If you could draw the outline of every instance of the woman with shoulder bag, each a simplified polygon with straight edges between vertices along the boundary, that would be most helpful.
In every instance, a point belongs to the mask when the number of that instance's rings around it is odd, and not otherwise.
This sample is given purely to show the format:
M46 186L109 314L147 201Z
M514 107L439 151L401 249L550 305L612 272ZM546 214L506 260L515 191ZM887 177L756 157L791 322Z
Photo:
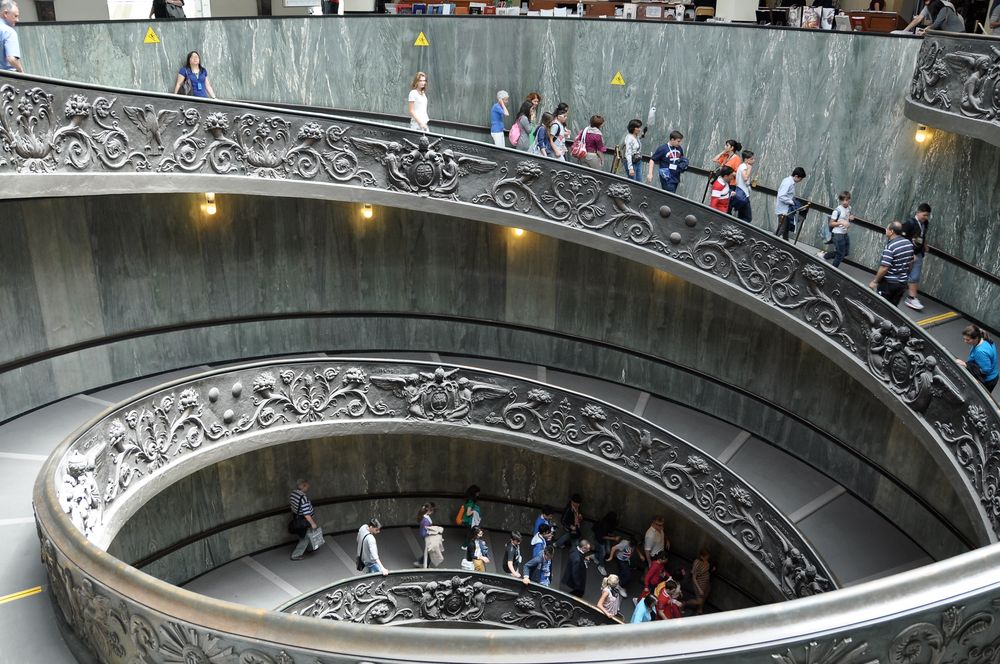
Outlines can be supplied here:
M640 136L643 124L641 120L637 119L632 119L627 126L627 132L623 139L624 152L623 157L624 167L628 177L638 182L642 182L642 160Z

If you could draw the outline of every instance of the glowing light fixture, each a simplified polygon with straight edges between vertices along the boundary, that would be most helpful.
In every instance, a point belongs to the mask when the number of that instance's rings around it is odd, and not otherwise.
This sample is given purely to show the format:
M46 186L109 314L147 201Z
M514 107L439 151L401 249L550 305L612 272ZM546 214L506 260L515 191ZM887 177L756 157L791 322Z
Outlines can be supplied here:
M930 134L926 126L927 125L919 124L913 139L919 144L925 143L928 139Z
M214 192L207 192L205 196L206 203L205 208L207 215L215 215L217 211L216 201Z
M367 220L372 219L374 214L373 207L371 204L363 204L362 213L362 217Z
M525 232L523 229L519 228L514 228L513 230L513 234L518 237L519 237L523 236Z

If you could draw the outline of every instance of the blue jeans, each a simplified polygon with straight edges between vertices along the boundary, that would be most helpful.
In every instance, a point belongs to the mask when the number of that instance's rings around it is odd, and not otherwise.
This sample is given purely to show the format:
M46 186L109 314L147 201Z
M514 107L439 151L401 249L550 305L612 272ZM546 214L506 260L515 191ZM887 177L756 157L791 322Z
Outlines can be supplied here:
M382 570L381 566L377 563L365 563L365 572L372 574L381 574Z
M634 173L633 175L628 175L628 165L626 165L625 172L626 176L633 180L637 182L642 182L642 176L643 164L641 160L640 162L631 165Z
M908 276L908 283L915 284L920 282L922 268L923 254L916 254L915 252L910 272Z
M621 560L616 557L620 585L623 589L627 586L631 579L632 575L631 565L629 560Z
M848 234L845 233L841 234L832 234L833 246L833 250L828 252L823 256L827 260L831 260L834 267L838 267L841 263L849 254L850 246L850 242Z
M679 179L672 179L668 176L672 173L669 168L660 168L657 170L660 180L662 189L671 193L675 193L679 183Z
M310 543L309 539L308 534L302 536L299 542L298 542L291 555L292 558L299 558L303 556L306 551L309 547Z

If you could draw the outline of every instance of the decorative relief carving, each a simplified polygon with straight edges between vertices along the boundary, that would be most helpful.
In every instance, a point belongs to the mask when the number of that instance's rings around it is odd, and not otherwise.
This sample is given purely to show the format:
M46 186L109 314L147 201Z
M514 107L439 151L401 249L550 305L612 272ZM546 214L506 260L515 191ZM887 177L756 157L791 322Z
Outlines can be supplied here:
M587 626L616 623L592 605L544 586L526 586L519 580L489 575L426 571L419 574L392 574L385 578L367 576L343 582L295 603L284 611L294 614L334 621L376 625L418 621L485 622L530 629Z
M459 420L470 423L469 416L474 403L488 399L495 399L511 394L511 390L489 383L472 381L464 377L456 378L459 369L446 370L439 366L434 372L419 372L407 374L388 374L374 375L370 378L374 384L391 391L398 398L405 399L407 406L407 418L450 421Z
M880 660L876 658L869 659L868 644L864 643L854 646L852 638L835 638L823 643L811 642L794 650L790 649L786 650L784 654L773 654L772 658L780 664L878 664Z
M790 598L822 593L832 588L830 580L819 572L812 554L803 554L791 543L801 537L787 535L781 519L754 508L756 494L720 463L701 454L684 452L678 446L654 437L648 429L637 427L618 418L609 424L605 409L592 403L575 404L567 397L554 406L552 392L536 388L528 391L526 399L511 401L499 414L491 413L484 419L487 424L541 436L557 444L583 448L610 461L621 461L626 468L657 480L670 492L681 497L701 512L702 516L720 525L775 573L783 593Z
M958 462L966 471L980 495L983 507L994 523L1000 522L1000 431L983 407L977 404L968 404L966 414L961 417L960 429L949 423L934 421L935 428L953 451Z
M959 101L957 110L963 116L979 120L994 121L1000 118L1000 49L993 45L987 40L976 42L934 36L928 39L922 46L912 80L910 94L911 101L928 106L950 110L956 97ZM960 47L979 50L956 50Z
M415 143L405 138L391 141L356 137L350 139L351 144L364 153L371 156L385 168L388 189L409 193L437 197L457 198L458 178L474 173L488 173L496 167L495 162L448 148L440 148L443 139L431 141L426 134L421 134Z
M763 563L788 598L829 590L828 575L799 533L755 490L722 465L685 442L624 411L576 395L507 376L453 367L370 362L345 365L334 363L292 363L234 371L194 380L116 410L82 435L64 460L58 497L76 527L90 538L101 528L105 514L128 492L139 477L148 480L181 456L195 454L217 444L232 444L241 435L287 426L340 420L346 423L375 419L484 426L531 436L543 444L566 445L652 481L730 534L734 542ZM790 548L796 549L796 565L791 571L780 568ZM488 404L503 400L498 412ZM105 482L103 496L95 488Z
M897 325L876 313L873 309L859 301L847 297L846 302L862 322L862 332L866 341L866 361L871 372L885 383L897 395L916 412L925 413L934 398L946 398L956 404L962 404L964 399L954 382L943 370L936 357L926 352L924 340L913 336L910 326Z
M81 572L60 561L60 555L51 541L43 534L41 538L41 557L47 571L51 590L64 618L76 634L103 663L110 664L297 664L323 664L322 660L290 648L273 647L249 636L216 633L154 613L139 602L101 586Z
M104 168L118 170L130 164L137 170L145 170L150 167L144 155L131 149L128 135L119 127L117 114L112 110L117 100L98 96L92 105L84 95L69 95L64 107L65 124L58 124L54 107L55 96L38 87L29 88L21 92L8 83L0 86L0 148L8 157L0 157L0 167L11 165L18 173L54 172L59 167L58 158L64 156L64 164L76 170L84 170L91 166L95 156ZM97 128L93 134L87 132L82 126L89 119Z
M704 229L702 237L685 248L671 251L671 257L681 261L690 262L700 269L726 280L733 276L742 288L785 311L800 311L805 322L838 342L851 352L856 351L856 345L845 329L843 312L833 297L840 296L839 291L835 290L832 297L823 291L827 281L825 268L812 264L802 267L800 261L788 250L771 242L749 238L744 227L728 224L718 230L711 227Z

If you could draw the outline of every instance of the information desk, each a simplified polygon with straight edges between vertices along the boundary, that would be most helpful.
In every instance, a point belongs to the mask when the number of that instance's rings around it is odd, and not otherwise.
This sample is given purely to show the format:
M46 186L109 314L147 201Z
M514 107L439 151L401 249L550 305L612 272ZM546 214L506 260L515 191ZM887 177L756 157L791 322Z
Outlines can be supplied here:
M889 33L895 30L900 30L906 27L907 23L898 13L892 12L858 11L848 12L851 20L852 29L868 32Z

